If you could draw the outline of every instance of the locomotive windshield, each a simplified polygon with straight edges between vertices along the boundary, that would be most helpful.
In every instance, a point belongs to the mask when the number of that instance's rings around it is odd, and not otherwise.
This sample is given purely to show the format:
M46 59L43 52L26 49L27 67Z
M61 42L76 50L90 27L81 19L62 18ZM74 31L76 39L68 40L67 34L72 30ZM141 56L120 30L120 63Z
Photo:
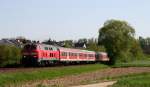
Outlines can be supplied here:
M24 48L24 50L36 50L37 46L35 45L25 45Z

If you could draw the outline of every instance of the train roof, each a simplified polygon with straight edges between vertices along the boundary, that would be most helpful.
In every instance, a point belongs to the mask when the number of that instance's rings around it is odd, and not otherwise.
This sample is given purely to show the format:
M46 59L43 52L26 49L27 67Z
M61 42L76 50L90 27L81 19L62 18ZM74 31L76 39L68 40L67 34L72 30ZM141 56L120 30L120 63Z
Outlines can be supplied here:
M107 52L98 52L98 54L107 55Z
M54 47L56 46L46 44L38 43L29 43L24 45L32 45L45 46L49 46Z
M80 49L70 48L61 47L52 45L43 44L39 43L33 43L29 44L25 44L28 45L36 45L44 47L54 47L60 50L60 51L69 52L83 53L86 53L84 52L89 53L96 53L93 51L84 50Z
M70 48L58 47L60 51L70 52L83 53L87 52L86 53L88 52L89 53L96 53L94 51L82 50L80 49Z
M62 51L67 51L65 52L69 51L76 52L82 51L79 49L67 48L62 47L58 47L59 50Z

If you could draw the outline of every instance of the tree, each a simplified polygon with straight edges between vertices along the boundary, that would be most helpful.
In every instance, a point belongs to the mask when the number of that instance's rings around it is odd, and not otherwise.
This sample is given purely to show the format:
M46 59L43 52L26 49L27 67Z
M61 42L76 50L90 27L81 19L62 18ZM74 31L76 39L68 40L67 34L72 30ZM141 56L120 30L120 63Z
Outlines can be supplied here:
M133 27L128 24L127 22L118 20L109 20L105 22L103 27L102 28L101 27L99 31L98 44L102 44L106 48L106 52L107 51L110 58L110 64L115 64L117 60L118 61L127 62L127 59L133 54L130 52L132 45L133 47L133 41L135 40L134 35L135 35L135 31Z
M51 39L50 37L47 41L46 39L44 42L41 42L45 44L53 45L57 42L56 41Z
M79 43L83 43L87 44L87 39L85 38L81 38L83 39L79 39L78 42Z
M139 41L142 49L143 49L144 53L149 54L150 54L150 38L149 37L145 38L139 37Z
M132 59L134 58L138 59L136 60L143 58L144 58L143 52L139 42L139 40L134 40L131 47L130 52L132 53L132 57L131 60L135 60L136 59Z
M88 38L87 44L87 48L85 49L98 52L103 51L104 53L105 49L102 45L100 47L98 44L98 40L94 38L90 38L89 40Z
M73 40L65 40L64 43L64 47L71 48L73 47Z

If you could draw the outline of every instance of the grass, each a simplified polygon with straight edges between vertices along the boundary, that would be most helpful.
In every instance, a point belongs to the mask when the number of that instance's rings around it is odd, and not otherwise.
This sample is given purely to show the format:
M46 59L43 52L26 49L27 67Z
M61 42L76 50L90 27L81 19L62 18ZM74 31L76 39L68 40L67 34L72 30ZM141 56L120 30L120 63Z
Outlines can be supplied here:
M145 53L145 57L144 55L143 59L139 60L135 60L131 62L123 63L116 63L116 64L112 66L110 66L114 68L125 67L150 67L150 55L146 55Z
M68 75L74 75L83 73L88 72L99 70L105 68L109 67L108 66L100 64L91 64L89 65L76 66L72 66L57 68L53 68L53 70L51 69L42 69L41 67L41 70L35 70L27 72L28 71L23 72L19 72L7 73L0 73L0 86L7 86L5 85L9 86L13 84L16 85L23 83L23 82L34 81L46 79L52 79L58 77L60 77Z
M137 74L131 74L119 76L110 77L106 77L98 79L92 80L93 81L89 80L87 80L83 83L86 84L90 84L97 83L105 81L118 81L113 85L108 87L150 87L150 73L139 73Z
M126 63L117 63L111 67L113 67L113 68L126 67L150 67L150 60L137 60L139 61L135 61Z
M142 74L128 75L122 76L120 77L116 77L120 79L116 82L118 83L116 83L111 87L150 87L150 73L142 73Z

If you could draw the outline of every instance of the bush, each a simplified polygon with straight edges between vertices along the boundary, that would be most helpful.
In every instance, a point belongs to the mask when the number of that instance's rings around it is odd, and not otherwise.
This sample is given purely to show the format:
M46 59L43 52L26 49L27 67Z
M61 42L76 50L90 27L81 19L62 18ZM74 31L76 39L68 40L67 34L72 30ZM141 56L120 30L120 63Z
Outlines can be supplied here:
M12 66L17 65L20 63L21 56L21 52L20 48L14 47L16 46L8 45L0 45L0 67Z

